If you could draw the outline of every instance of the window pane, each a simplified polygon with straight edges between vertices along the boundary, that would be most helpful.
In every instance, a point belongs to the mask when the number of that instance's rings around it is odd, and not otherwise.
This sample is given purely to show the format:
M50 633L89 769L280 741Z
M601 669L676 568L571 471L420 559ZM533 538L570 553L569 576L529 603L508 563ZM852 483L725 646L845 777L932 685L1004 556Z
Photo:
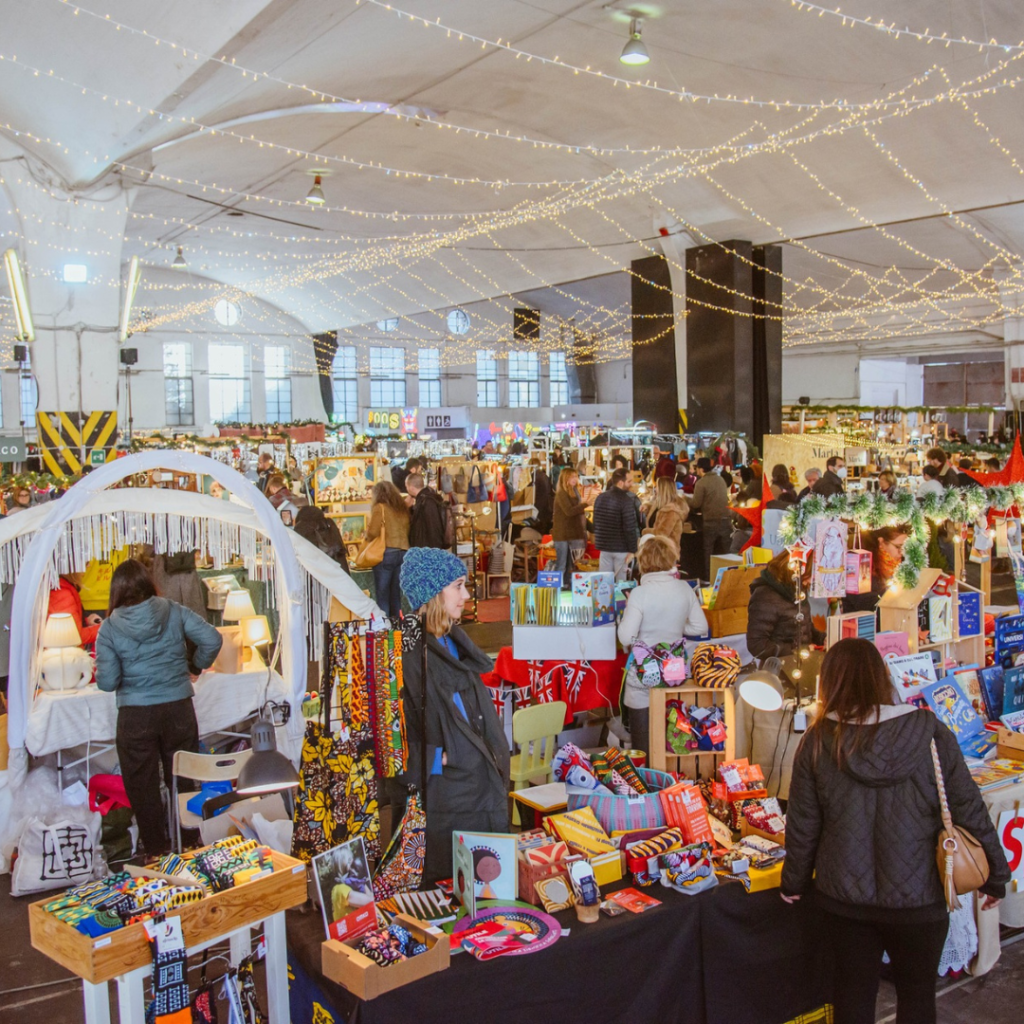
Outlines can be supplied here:
M164 371L165 377L188 377L192 375L192 347L190 343L184 342L176 342L174 343L165 343L163 347L164 357Z
M291 380L283 379L268 377L266 381L267 422L282 423L291 421Z
M248 379L231 379L220 377L210 379L210 408L211 420L216 423L235 422L249 423L251 418L250 383Z
M552 381L564 382L568 380L567 373L566 354L563 352L552 352L549 357L549 374Z
M286 346L266 346L264 352L264 368L265 376L269 378L287 378L290 374L290 348Z
M569 404L569 398L568 383L564 381L560 381L552 380L550 387L550 403L552 406L565 405Z
M440 349L427 349L425 348L418 351L418 373L421 379L436 379L440 378Z
M210 344L209 349L209 372L211 376L242 378L246 377L245 356L245 350L243 345L235 344Z
M477 406L482 407L497 407L498 401L497 362L493 352L478 350L476 354L477 372Z
M357 372L356 349L354 346L342 346L337 349L333 363L333 374L335 378L356 377Z
M440 408L442 405L441 392L441 381L437 379L424 379L421 377L419 383L419 405L424 408Z
M406 401L405 350L401 348L370 347L371 405L376 408L404 406Z
M38 404L38 387L31 370L27 365L22 371L20 379L20 406L21 422L28 427L34 427L36 412Z
M165 418L168 426L190 425L194 423L193 398L193 382L191 378L165 378Z
M384 380L371 378L371 404L374 408L395 407L405 406L406 401L406 382L404 378L400 380Z
M340 379L336 377L333 383L334 401L334 411L332 419L335 423L349 423L356 424L358 420L358 384L355 378Z

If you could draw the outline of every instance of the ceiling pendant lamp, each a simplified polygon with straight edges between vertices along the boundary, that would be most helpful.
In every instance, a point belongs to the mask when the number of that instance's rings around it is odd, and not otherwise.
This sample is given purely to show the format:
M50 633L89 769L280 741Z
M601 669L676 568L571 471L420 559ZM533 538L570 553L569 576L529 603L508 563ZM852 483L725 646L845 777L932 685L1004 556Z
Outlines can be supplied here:
M644 65L650 62L650 54L641 39L640 29L641 19L633 18L630 25L630 37L623 49L619 59L622 64L634 66Z
M319 206L325 204L326 200L321 186L322 180L321 175L317 174L314 179L314 183L306 197L306 201L311 204Z
M187 264L183 254L183 246L177 246L177 253L172 263L172 269L183 270L187 268Z

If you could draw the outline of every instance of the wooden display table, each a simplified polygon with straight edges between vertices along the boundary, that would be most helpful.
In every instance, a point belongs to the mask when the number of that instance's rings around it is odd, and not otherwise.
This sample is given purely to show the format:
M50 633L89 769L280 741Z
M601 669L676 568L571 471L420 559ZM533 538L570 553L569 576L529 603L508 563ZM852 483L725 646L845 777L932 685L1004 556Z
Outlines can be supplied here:
M195 953L229 936L232 965L249 954L251 929L263 924L265 938L269 1021L273 1024L289 1024L289 1015L284 910L301 905L307 900L306 865L288 855L273 853L274 873L172 910L168 916L180 916L187 953ZM153 967L152 949L142 923L131 925L93 939L42 909L53 897L29 905L31 945L82 979L87 1024L110 1024L107 982L117 980L120 1024L143 1024L145 1015L144 982Z

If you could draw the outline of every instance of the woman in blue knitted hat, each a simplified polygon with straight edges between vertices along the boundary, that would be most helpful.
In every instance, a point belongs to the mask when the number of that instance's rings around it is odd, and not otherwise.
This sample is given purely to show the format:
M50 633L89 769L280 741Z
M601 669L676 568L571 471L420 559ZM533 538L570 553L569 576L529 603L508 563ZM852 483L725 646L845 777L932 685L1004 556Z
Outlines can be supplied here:
M407 552L401 568L401 586L412 607L425 618L427 653L427 719L426 728L428 781L425 883L452 876L452 830L508 833L509 747L488 690L480 676L494 668L489 658L469 639L458 624L469 594L466 588L466 568L460 559L447 550L415 547ZM404 659L404 682L410 753L407 780L420 788L421 752L419 723L423 688L420 654Z

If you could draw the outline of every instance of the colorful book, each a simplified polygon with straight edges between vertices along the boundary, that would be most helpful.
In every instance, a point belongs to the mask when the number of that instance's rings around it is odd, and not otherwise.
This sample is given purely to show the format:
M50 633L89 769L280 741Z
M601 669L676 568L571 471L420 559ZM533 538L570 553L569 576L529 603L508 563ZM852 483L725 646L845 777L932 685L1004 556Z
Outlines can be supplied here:
M955 737L964 756L982 758L995 744L995 736L984 728L985 723L975 712L956 684L947 677L921 690L921 695L940 720L948 727Z
M982 594L977 591L959 591L957 597L957 603L959 634L960 638L979 635L982 631L983 624L982 601Z
M933 661L928 653L918 653L899 657L890 657L886 662L895 688L902 702L909 702L910 698L918 696L925 687L935 682L937 678Z
M1024 662L1024 615L1003 616L995 620L995 661L1005 669Z
M928 598L929 610L929 638L931 643L944 643L952 640L953 634L952 611L952 599L948 596L932 596Z
M1015 666L1004 668L1003 676L1004 682L1002 714L1005 715L1024 710L1024 666Z
M573 811L551 816L545 819L546 825L554 829L558 837L574 849L588 856L597 856L610 851L617 851L617 844L608 836L597 819L592 808L585 806Z
M1001 716L1001 721L1004 726L1011 731L1019 733L1024 732L1024 711L1015 711Z
M961 692L971 705L975 712L982 721L988 721L987 707L983 694L979 676L979 670L977 666L965 666L952 672L953 678Z
M979 670L978 675L986 707L986 718L989 722L998 720L1003 711L1004 687L1004 671L1001 665L996 664Z
M634 888L624 888L609 895L608 900L617 904L634 913L640 913L662 904L661 902Z
M455 830L453 834L453 844L463 844L469 849L472 859L472 875L474 883L475 900L516 901L518 890L517 838L514 834L480 833Z
M453 848L453 894L465 908L467 916L474 917L476 910L476 892L474 880L473 855L470 848L458 833L453 832L452 838Z
M884 631L875 633L874 644L884 659L891 657L905 657L909 655L909 643L907 634L903 631Z
M976 765L969 768L970 774L982 792L1002 786L1018 782L1024 778L1024 763L1001 759L997 759L980 765Z

